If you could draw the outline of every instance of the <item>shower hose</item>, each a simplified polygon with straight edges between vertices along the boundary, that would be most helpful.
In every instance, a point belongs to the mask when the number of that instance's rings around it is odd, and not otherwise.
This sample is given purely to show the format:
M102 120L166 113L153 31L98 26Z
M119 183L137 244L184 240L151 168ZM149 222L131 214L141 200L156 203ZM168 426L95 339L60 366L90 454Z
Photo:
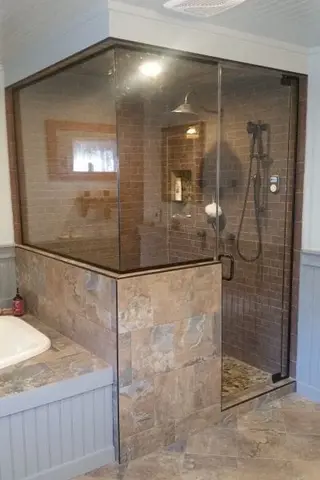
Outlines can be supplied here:
M240 222L237 237L236 245L238 254L242 260L249 263L258 260L262 253L262 238L261 215L264 206L261 203L261 160L265 158L263 149L262 134L263 125L250 122L248 122L247 129L249 135L252 135L250 147L250 159L247 184L246 187L244 202L241 214ZM247 207L250 190L251 182L253 182L254 192L254 202L255 222L258 240L258 246L256 254L250 257L246 256L241 250L240 243L243 230L243 226ZM254 160L256 160L256 173L252 175Z

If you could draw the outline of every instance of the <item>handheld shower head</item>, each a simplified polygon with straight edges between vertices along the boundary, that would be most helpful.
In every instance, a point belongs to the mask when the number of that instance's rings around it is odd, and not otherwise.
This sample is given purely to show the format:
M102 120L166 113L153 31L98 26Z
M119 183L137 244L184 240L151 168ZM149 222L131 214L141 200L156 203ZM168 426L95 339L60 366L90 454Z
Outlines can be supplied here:
M226 227L227 221L225 215L220 206L213 202L205 207L205 212L207 215L207 223L211 225L216 232L217 228L217 215L218 213L219 222L218 220L219 226L219 232L223 232Z

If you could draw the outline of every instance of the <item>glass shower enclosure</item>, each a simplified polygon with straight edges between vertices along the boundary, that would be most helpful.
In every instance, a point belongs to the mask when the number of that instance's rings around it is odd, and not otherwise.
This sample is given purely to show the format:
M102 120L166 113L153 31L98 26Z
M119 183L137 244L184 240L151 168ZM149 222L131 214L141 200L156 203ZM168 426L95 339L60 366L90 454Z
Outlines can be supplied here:
M223 71L221 95L222 99L220 181L220 205L227 222L220 236L219 251L231 255L234 272L230 281L223 280L223 379L222 398L225 406L257 394L280 381L288 375L288 364L289 352L288 331L290 323L290 295L292 252L292 217L294 198L297 80L277 72L248 67L224 66Z
M222 358L223 377L222 394L224 406L241 401L244 395L255 395L288 375L288 342L292 239L292 217L294 188L296 81L282 72L217 61L213 59L132 44L106 42L60 67L15 88L15 113L18 145L22 243L122 274L155 267L190 264L219 258L223 264Z

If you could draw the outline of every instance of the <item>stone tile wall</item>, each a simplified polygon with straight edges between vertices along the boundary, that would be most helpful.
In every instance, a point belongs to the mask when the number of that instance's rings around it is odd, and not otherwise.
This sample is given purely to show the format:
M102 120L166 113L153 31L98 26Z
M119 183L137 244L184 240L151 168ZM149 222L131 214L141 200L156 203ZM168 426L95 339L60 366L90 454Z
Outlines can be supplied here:
M27 310L43 322L86 348L112 365L114 370L114 404L115 444L117 449L119 434L121 461L136 457L183 437L188 430L200 428L205 422L219 418L221 407L221 319L220 315L221 273L220 264L206 264L168 271L145 272L140 275L111 278L36 252L17 246L16 253L18 283L26 303ZM117 414L119 408L120 422L118 427Z
M118 279L119 376L120 448L122 461L142 455L162 445L170 443L182 437L190 429L220 414L221 392L221 379L220 334L221 330L220 309L220 265L214 264L161 272L152 272L139 276Z
M116 369L116 281L110 277L98 274L62 261L58 258L56 259L18 247L16 247L16 256L17 280L22 295L25 299L27 311L35 316L41 321L78 343L106 361Z

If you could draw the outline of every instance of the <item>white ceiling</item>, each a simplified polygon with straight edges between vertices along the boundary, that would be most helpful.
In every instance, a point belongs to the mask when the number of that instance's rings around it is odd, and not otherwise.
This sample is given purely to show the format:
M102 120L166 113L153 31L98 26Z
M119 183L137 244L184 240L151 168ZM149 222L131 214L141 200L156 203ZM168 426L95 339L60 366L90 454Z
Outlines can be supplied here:
M305 47L311 47L320 46L320 0L246 0L243 4L208 19L200 20L215 26L225 27L243 32L283 41ZM0 0L0 7L2 11L2 27L3 40L7 45L18 37L20 31L29 31L31 36L35 23L39 29L40 23L45 30L47 23L60 17L63 10L64 20L71 18L78 11L93 10L96 4L104 2L107 8L108 0L14 0ZM121 0L125 4L141 7L158 12L166 16L173 16L191 21L193 17L168 11L163 6L164 0ZM45 18L45 11L50 11L50 17ZM194 22L199 22L199 18L195 18Z
M320 46L320 0L247 0L246 2L230 10L205 20L202 20L212 25L224 27L242 32L258 35L306 47L311 47ZM159 12L165 15L173 15L182 17L182 15L169 12L162 6L165 0L122 0L129 5L139 6ZM183 15L183 17L189 20L191 19L190 15ZM194 21L200 21L196 17Z
M0 0L0 11L2 23L0 29L2 49L1 60L7 72L14 71L11 62L16 70L12 77L23 77L18 67L24 60L26 52L33 51L33 57L40 57L35 71L57 61L46 54L49 50L65 42L71 53L80 49L74 39L75 35L82 38L89 44L99 41L100 30L102 39L108 35L108 4L118 3L118 0ZM249 0L231 10L205 20L171 12L163 7L164 0L119 0L128 11L144 13L155 12L154 16L160 13L162 19L185 19L184 28L192 28L194 22L198 31L205 22L214 27L222 27L226 30L265 37L303 47L313 47L320 46L320 0ZM96 25L97 37L92 43L88 39L92 30L91 25ZM250 61L247 63L270 64L266 61L255 58L254 62ZM29 70L24 65L23 70L30 74ZM299 71L291 66L288 70ZM247 49L244 43L240 50ZM40 47L45 40L45 47ZM234 58L227 55L225 58ZM28 57L25 63L30 62ZM250 41L255 41L253 36ZM193 51L191 47L187 51Z

